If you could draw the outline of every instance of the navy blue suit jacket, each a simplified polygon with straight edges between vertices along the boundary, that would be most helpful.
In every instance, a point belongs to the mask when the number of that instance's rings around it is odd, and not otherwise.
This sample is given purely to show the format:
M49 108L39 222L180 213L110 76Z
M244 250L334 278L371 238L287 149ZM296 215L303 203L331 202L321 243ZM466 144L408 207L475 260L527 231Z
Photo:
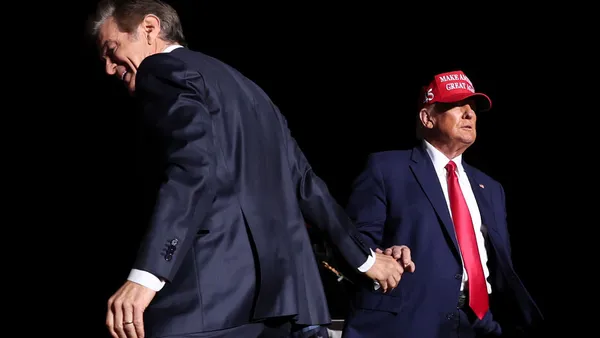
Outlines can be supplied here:
M157 134L163 147L162 180L148 231L142 242L134 268L150 272L168 282L155 298L145 313L146 329L150 336L171 335L224 329L271 317L294 315L298 324L324 324L330 321L327 305L318 269L305 226L305 220L327 232L347 261L356 268L365 262L370 252L343 209L333 199L323 181L317 177L288 130L285 119L269 98L258 86L231 67L210 56L179 47L170 53L160 53L148 57L141 63L136 76L136 95L142 107L144 118Z
M366 168L355 181L347 210L371 248L386 248L396 245L407 245L411 250L416 269L415 273L405 273L396 289L388 294L373 291L368 282L356 293L346 325L345 338L405 337L418 338L452 337L458 316L457 307L462 277L462 265L451 216L432 162L422 145L410 150L381 152L370 155ZM463 162L481 213L483 230L489 261L490 275L488 279L492 286L491 309L495 320L500 323L504 331L513 329L526 330L542 318L540 312L515 272L511 258L511 248L507 228L504 191L501 184L480 171Z

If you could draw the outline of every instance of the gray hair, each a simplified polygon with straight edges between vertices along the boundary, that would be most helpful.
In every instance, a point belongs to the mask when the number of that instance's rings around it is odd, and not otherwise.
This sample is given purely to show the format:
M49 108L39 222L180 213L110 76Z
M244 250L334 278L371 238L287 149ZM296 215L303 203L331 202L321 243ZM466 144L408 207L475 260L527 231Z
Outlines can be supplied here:
M186 43L180 19L178 14L173 7L159 0L103 0L99 2L95 12L88 22L89 32L92 37L97 38L100 28L105 21L113 16L120 30L127 33L134 33L146 15L151 14L156 15L160 20L161 33L159 37L164 40L171 43L177 43L186 46Z

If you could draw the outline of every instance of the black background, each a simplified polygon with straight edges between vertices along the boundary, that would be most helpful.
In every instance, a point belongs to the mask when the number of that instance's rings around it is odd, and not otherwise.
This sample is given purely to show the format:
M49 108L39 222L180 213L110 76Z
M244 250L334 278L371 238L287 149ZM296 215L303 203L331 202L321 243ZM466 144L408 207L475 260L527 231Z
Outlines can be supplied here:
M419 90L435 73L460 69L468 75L478 91L488 94L494 103L491 111L478 115L478 141L464 154L466 160L505 185L515 268L548 319L553 322L552 304L564 299L563 289L573 290L569 277L578 259L565 244L571 228L553 229L575 224L571 197L557 191L568 188L591 190L591 184L572 184L577 177L566 170L584 168L585 157L579 157L581 138L596 130L590 119L578 119L569 75L576 66L593 67L588 61L558 56L578 43L555 34L556 28L533 24L528 13L512 8L500 19L491 19L490 8L475 14L451 14L432 17L427 8L411 10L361 7L325 9L297 8L291 11L274 8L256 15L238 7L218 7L214 2L170 1L180 13L190 48L210 54L234 66L264 89L288 119L291 130L318 175L322 177L341 204L345 204L353 178L361 171L368 152L407 147L414 143L414 120ZM76 299L68 314L50 310L49 315L61 315L50 331L61 331L73 321L83 326L86 337L105 337L106 301L126 279L145 223L140 220L141 205L139 147L131 102L120 82L103 74L103 64L83 33L86 16L93 10L95 1L82 1L70 7L69 35L53 46L53 56L39 66L47 80L48 103L41 109L43 137L29 157L35 162L33 183L38 185L29 208L21 217L43 217L38 236L48 245L41 266L51 271L46 283L58 286L53 295L60 300L46 304L58 309L65 296Z

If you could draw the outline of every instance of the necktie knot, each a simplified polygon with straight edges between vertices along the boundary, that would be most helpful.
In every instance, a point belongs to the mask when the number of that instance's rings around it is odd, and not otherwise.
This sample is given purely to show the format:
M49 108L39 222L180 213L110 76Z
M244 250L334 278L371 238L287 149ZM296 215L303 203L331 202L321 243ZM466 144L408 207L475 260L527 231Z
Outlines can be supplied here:
M456 170L457 165L453 162L455 161L449 161L447 165L445 167L449 174L450 173L454 173Z

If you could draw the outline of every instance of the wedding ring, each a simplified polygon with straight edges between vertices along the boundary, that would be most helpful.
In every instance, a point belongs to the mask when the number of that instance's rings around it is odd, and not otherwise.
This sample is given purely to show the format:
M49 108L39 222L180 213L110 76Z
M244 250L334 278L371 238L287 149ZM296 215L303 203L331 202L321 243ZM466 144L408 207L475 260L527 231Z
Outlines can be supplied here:
M134 324L133 323L132 321L127 321L129 322L123 322L124 325Z

